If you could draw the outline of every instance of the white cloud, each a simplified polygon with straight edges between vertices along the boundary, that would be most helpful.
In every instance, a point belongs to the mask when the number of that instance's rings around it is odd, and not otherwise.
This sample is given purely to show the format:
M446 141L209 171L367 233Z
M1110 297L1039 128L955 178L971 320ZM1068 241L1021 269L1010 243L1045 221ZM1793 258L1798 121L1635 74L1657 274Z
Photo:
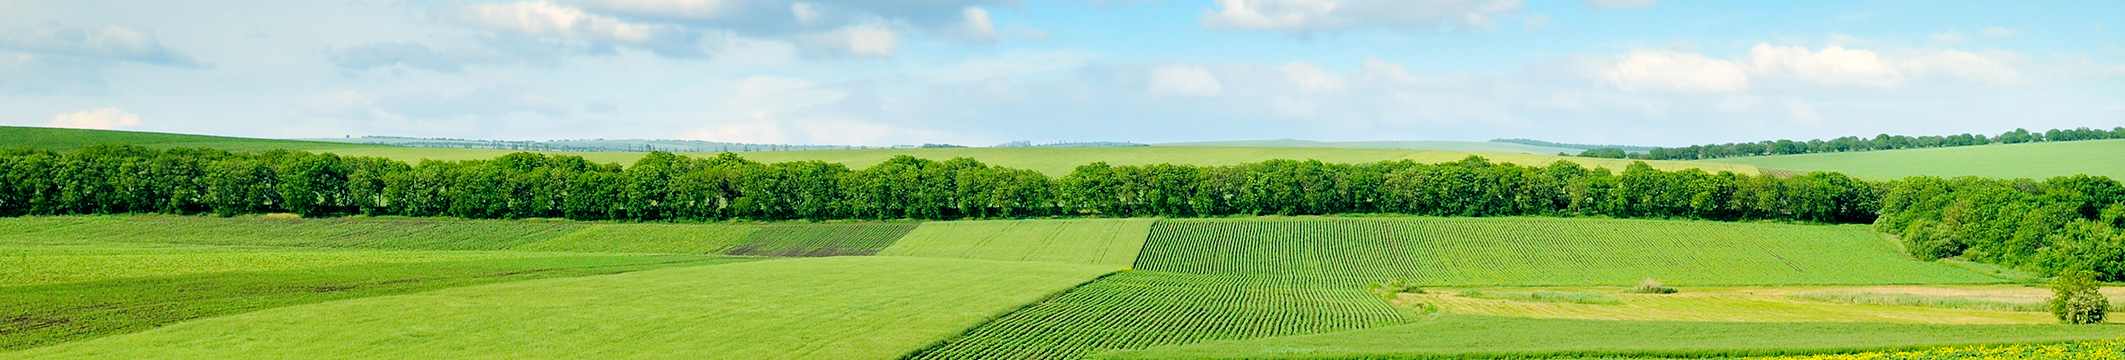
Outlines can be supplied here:
M1372 56L1367 56L1361 62L1361 73L1363 78L1370 80L1382 81L1390 83L1411 83L1418 82L1418 78L1408 73L1404 65L1392 62Z
M44 126L51 127L110 130L135 127L141 125L140 116L115 108L103 108L58 115Z
M1207 69L1200 66L1186 65L1164 65L1151 70L1150 82L1147 91L1150 95L1168 96L1203 97L1218 96L1224 94L1224 87L1217 77Z
M876 24L853 25L830 32L799 37L798 43L807 55L813 56L828 55L841 55L857 57L892 57L897 49L898 34L890 28Z
M1517 0L1217 0L1218 9L1206 11L1200 20L1206 28L1224 30L1247 30L1278 31L1300 36L1321 32L1374 28L1413 30L1449 29L1454 30L1488 30L1495 27L1494 16L1519 11L1523 5Z
M1995 26L1991 27L1987 27L1981 30L1981 34L1989 37L2000 38L2013 36L2018 34L2018 31L2004 27Z
M1549 19L1545 16L1540 14L1531 14L1523 19L1523 25L1525 30L1532 31L1544 27L1549 23Z
M200 63L188 56L166 48L152 35L143 31L120 26L86 27L64 26L39 26L8 29L0 32L0 48L41 54L77 56L113 60L180 66L200 66Z
M1749 81L1741 66L1729 61L1710 59L1697 54L1658 50L1640 50L1628 53L1618 58L1613 66L1605 70L1600 77L1615 88L1630 92L1653 91L1706 92L1733 92L1747 89Z
M1820 125L1822 118L1818 111L1810 104L1804 101L1795 99L1786 101L1786 107L1793 122L1805 125Z
M1585 0L1584 2L1590 6L1602 9L1627 9L1647 7L1657 4L1660 0Z
M1337 90L1343 88L1343 82L1339 75L1327 71L1313 65L1301 62L1291 62L1278 68L1289 80L1297 84L1300 90L1308 92L1317 92Z
M1973 82L2001 85L2010 85L2020 82L2025 76L2008 62L2020 57L2015 54L2001 51L1978 53L1950 50L1922 51L1898 64L1901 68L1915 76L1936 76L1952 78Z
M1821 85L1840 86L1894 87L1902 84L1904 79L1897 69L1871 51L1848 49L1838 46L1831 46L1812 52L1805 48L1793 46L1778 47L1760 43L1747 52L1747 69L1754 74L1786 77Z
M1958 32L1952 30L1944 33L1935 34L1930 37L1932 41L1936 43L1949 44L1958 43L1963 41L1964 37Z
M974 7L967 7L963 11L964 22L956 29L952 31L957 38L970 43L983 44L994 43L1001 39L990 19L988 12L980 8Z
M588 13L578 8L541 1L498 4L485 3L468 5L459 9L451 18L465 25L502 32L539 37L585 41L598 44L624 45L650 50L661 55L677 57L699 57L708 55L700 43L700 35L683 27L675 25L634 23L609 16Z
M811 23L820 19L821 13L810 4L804 3L791 3L790 9L794 18L800 23Z

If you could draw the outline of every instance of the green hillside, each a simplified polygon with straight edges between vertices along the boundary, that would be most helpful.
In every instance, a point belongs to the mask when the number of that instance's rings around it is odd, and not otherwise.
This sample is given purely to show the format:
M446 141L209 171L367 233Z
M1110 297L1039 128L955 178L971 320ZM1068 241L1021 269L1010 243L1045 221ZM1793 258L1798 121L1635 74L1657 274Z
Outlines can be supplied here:
M1246 274L1360 283L1398 278L1429 286L1509 285L1520 286L1590 285L1629 286L1649 277L1674 284L1717 285L1985 283L2003 280L1941 264L1913 261L1892 242L1863 226L1824 226L1688 221L1557 218L1394 218L1179 219L1162 221L1155 225L1138 261L1136 269L1205 274Z
M714 254L770 256L829 256L873 253L888 246L919 224L912 222L864 222L748 224L616 224L564 221L466 220L429 218L335 218L309 219L254 217L225 218L198 216L144 215L0 218L0 244L93 244L124 243L380 249L391 250L460 250L552 252Z
M1272 140L1224 141L1171 143L1157 144L1153 146L1202 146L1225 147L1281 147L1304 148L1364 148L1387 149L1428 150L1553 155L1560 153L1579 154L1585 150L1573 148L1553 147L1500 142L1428 141L1373 141L1327 142L1290 139Z
M638 359L894 359L957 334L987 320L1113 271L1104 267L896 257L843 257L766 261L645 271L614 275L515 282L288 307L177 324L152 331L56 345L7 354L16 359L149 358L281 359L298 358L388 359L559 358Z
M2079 174L2105 176L2115 179L2125 179L2125 156L2125 140L2091 140L2085 141L2050 142L1878 151L1728 158L1707 160L1702 162L1748 165L1766 169L1810 171L1833 171L1871 180L1888 180L1924 175L1948 177L1967 176L2041 179Z
M1074 219L1070 220L1020 220L931 222L923 224L877 255L977 259L1008 261L1056 262L1107 265L1119 268L1132 266L1154 219Z
M247 138L148 132L57 128L6 126L0 126L0 147L34 146L40 148L67 151L93 145L106 144L132 144L159 148L204 147L249 151L275 149L322 151L349 149L363 149L390 148L385 146L309 141Z

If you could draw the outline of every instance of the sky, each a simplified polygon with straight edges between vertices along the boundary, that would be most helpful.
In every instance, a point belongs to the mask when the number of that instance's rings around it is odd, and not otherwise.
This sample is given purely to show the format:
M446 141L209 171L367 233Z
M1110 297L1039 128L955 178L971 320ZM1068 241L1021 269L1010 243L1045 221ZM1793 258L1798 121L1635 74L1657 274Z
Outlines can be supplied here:
M73 127L279 138L398 136L517 140L578 139L671 139L825 145L1118 141L1148 143L1292 138L1324 141L1537 139L1560 142L1662 146L1879 134L1932 135L2125 125L2125 1L1214 0L1210 1L1044 0L504 0L486 1L10 0L0 3L0 125Z

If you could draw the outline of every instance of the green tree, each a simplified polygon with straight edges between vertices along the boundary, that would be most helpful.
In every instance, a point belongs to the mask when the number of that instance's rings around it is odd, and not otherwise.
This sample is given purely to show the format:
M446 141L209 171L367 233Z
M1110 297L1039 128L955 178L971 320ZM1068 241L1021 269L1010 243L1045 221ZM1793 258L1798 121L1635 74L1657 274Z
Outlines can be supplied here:
M2057 277L2051 285L2054 294L2049 303L2052 312L2061 322L2071 324L2088 324L2103 323L2109 303L2106 297L2100 293L2100 284L2095 281L2096 272L2085 270L2078 270L2064 273Z

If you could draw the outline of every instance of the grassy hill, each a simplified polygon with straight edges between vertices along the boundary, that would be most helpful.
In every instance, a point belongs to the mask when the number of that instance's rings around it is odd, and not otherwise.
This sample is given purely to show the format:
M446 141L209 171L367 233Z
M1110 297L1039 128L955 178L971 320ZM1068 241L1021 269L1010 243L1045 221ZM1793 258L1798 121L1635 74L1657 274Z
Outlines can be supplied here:
M1266 143L1261 146L1165 146L1077 148L992 148L884 149L741 152L744 157L760 162L825 161L862 169L900 155L942 160L958 157L970 157L992 165L1034 170L1052 176L1065 176L1077 166L1101 161L1114 165L1144 165L1166 163L1210 166L1249 163L1277 159L1308 159L1334 163L1364 163L1407 159L1430 163L1457 161L1470 156L1481 156L1495 161L1538 166L1561 160L1619 171L1634 161L1554 156L1557 151L1533 151L1531 146L1506 143L1471 143L1437 142L1460 145L1431 147L1468 149L1426 150L1398 148L1336 147L1314 147L1291 143ZM337 153L341 155L383 157L412 163L422 160L487 160L517 151L502 150L424 148L117 131L13 127L0 127L0 146L30 146L66 150L99 143L128 143L156 147L207 147L240 150L287 149ZM1757 175L1755 166L1722 163L1669 161L1647 161L1654 167L1665 170L1692 168ZM544 152L550 154L580 156L595 162L631 164L645 153L617 152ZM708 157L716 153L681 153L689 156ZM1382 142L1401 144L1435 143L1431 142Z
M0 244L85 244L132 243L408 250L464 250L544 252L714 254L769 256L825 256L873 253L886 247L917 226L915 222L875 222L744 224L615 224L561 221L466 220L427 218L356 218L288 219L261 217L224 218L195 216L148 216L0 217Z
M2087 141L2052 142L1839 153L1832 153L1714 159L1707 162L1747 165L1767 169L1810 171L1833 171L1871 180L1886 180L1923 175L1948 177L1967 176L2044 179L2049 177L2082 174L2105 176L2115 179L2125 179L2125 157L2125 140L2092 140Z
M287 358L409 359L457 358L746 359L893 359L949 337L985 321L1113 271L1099 266L887 257L842 257L767 261L645 271L614 275L527 281L288 307L177 324L153 331L36 348L6 355L19 359L142 358L282 359Z
M33 146L40 148L67 151L93 145L118 143L139 145L158 148L205 147L235 150L258 150L281 149L317 151L388 148L384 146L310 141L265 139L167 133L124 131L33 127L0 126L0 147Z
M1302 148L1363 148L1476 152L1533 154L1538 155L1554 155L1559 153L1578 154L1584 151L1580 149L1499 142L1427 141L1375 141L1329 142L1289 139L1272 140L1220 141L1157 144L1153 146L1200 146L1223 147L1279 147Z

